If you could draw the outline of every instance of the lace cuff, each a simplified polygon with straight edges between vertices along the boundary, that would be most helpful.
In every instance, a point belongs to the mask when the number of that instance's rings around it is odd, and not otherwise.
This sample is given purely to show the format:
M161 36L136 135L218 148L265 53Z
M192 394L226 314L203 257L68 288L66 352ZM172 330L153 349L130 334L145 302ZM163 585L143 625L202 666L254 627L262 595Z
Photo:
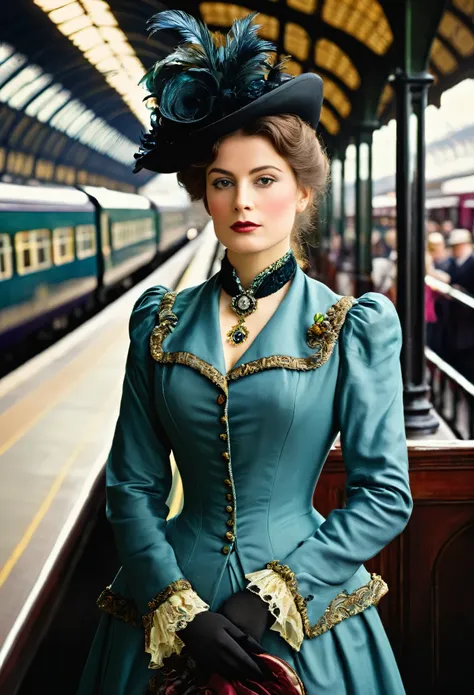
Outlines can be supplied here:
M173 585L171 585L165 599L160 601L158 597L149 604L151 611L142 618L145 631L145 651L151 656L149 668L156 669L163 667L163 660L174 654L179 654L185 645L176 632L185 628L187 623L191 622L196 615L209 609L208 605L190 588L185 588L173 591ZM187 581L186 585L191 586Z
M269 606L269 610L276 620L271 629L277 631L295 650L299 651L304 637L312 639L323 634L345 619L358 614L371 606L376 606L380 600L388 591L387 585L379 575L372 574L369 582L349 594L345 591L338 593L332 600L316 623L312 626L309 620L306 603L314 598L310 595L305 600L299 592L295 573L287 565L281 565L277 560L266 564L266 569L245 575L250 582L247 589L259 595Z
M299 651L304 637L302 618L296 607L294 599L284 579L277 573L271 569L265 569L245 575L246 579L250 582L246 589L258 595L268 604L268 609L276 621L270 628L278 633L294 650Z

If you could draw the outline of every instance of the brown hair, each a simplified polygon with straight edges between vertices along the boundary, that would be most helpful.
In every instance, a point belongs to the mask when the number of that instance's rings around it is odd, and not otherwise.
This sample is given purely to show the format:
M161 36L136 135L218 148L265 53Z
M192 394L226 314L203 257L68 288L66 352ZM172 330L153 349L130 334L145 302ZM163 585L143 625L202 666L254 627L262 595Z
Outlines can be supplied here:
M238 131L246 135L260 135L268 138L275 149L287 162L294 172L298 186L311 189L312 194L310 202L302 213L298 213L291 236L291 244L297 260L303 265L307 264L306 254L304 249L310 235L314 228L314 220L319 202L327 187L329 170L329 165L327 157L314 130L297 116L289 114L261 117L244 126ZM177 174L178 181L187 191L193 201L202 200L208 212L206 197L206 169L216 158L220 144L228 136L224 136L214 143L208 155L199 162L191 165Z

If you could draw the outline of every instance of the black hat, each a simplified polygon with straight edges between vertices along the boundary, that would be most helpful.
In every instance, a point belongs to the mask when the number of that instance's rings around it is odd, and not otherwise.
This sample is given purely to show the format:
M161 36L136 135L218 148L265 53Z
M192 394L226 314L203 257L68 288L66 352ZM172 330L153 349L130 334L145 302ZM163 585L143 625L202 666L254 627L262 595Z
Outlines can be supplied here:
M180 32L181 40L175 51L154 65L142 80L149 93L147 100L151 100L151 131L142 137L142 146L136 156L135 172L145 169L160 173L175 172L200 159L218 138L236 131L244 125L262 116L286 114L295 114L316 129L319 121L323 97L323 83L321 78L313 72L294 77L280 70L288 58L277 64L272 64L269 55L277 49L272 43L260 39L256 34L259 27L252 22L257 12L235 21L226 36L211 33L204 24L185 12L172 10L158 13L149 22L152 33L166 28Z

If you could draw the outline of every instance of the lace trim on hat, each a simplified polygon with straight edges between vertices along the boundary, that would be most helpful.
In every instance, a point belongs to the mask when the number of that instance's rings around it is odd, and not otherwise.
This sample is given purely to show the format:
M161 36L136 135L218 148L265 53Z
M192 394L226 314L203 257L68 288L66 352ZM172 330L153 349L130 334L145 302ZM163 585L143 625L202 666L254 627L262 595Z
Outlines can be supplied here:
M181 630L200 613L209 610L209 607L192 589L188 588L172 593L153 610L141 618L145 629L145 650L151 657L149 665L149 669L157 669L163 667L163 660L174 654L180 654L184 646L183 642L176 633ZM148 605L156 607L157 603L155 600Z

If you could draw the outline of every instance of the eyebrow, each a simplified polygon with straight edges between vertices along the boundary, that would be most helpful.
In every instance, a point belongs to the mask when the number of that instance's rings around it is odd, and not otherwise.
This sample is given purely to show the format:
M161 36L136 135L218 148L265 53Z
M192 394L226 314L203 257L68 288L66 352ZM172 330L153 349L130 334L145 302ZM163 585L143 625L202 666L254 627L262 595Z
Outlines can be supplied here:
M271 165L263 165L265 166L260 166L253 169L248 174L253 174L261 170L274 169L283 173L278 167ZM209 176L212 173L219 173L231 176L233 176L232 172L226 170L221 168L213 167L208 173Z

